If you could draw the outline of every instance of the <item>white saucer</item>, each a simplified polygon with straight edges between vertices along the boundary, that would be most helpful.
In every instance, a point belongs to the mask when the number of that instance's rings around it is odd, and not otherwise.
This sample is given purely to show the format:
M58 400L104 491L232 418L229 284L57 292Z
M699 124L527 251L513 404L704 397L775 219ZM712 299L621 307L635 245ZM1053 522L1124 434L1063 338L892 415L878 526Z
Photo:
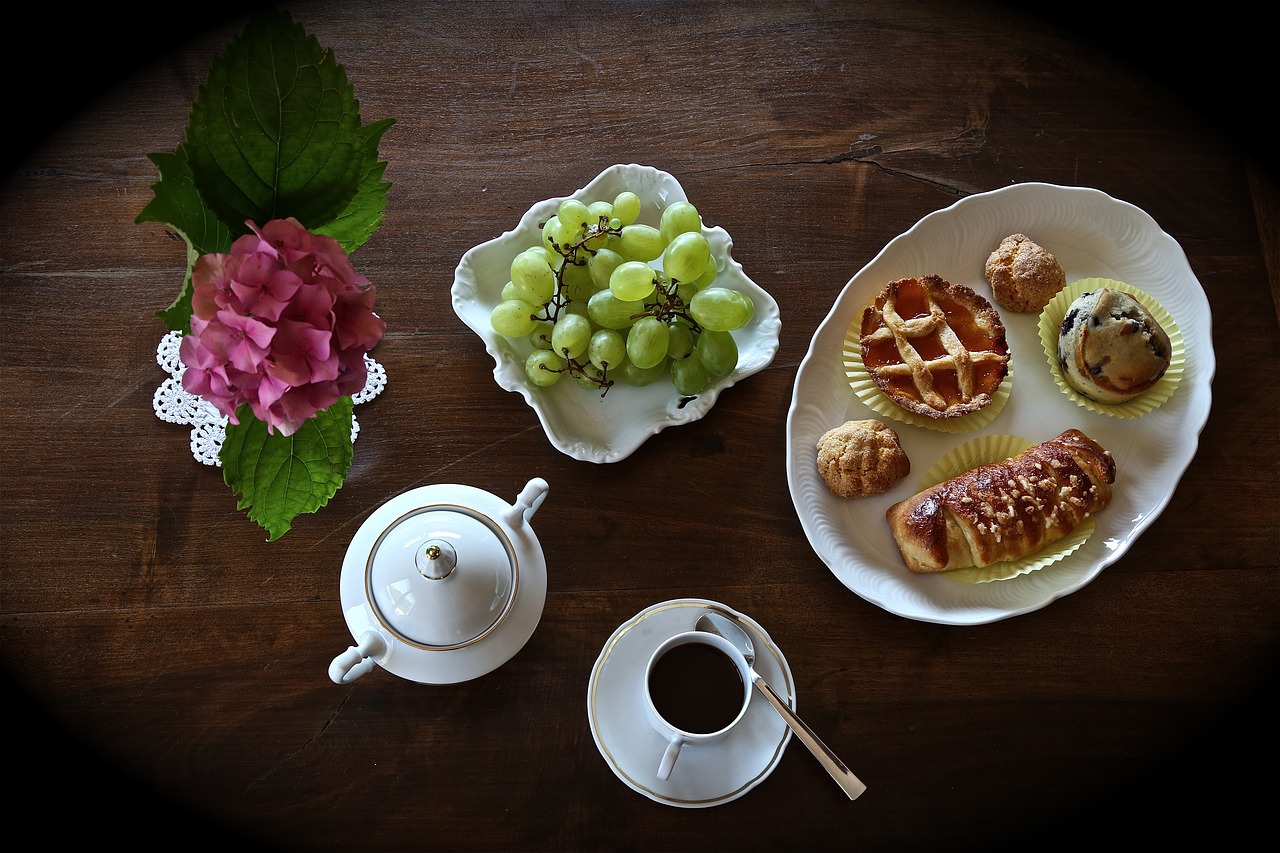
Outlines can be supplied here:
M594 741L611 769L628 786L655 801L682 808L704 808L736 800L763 781L779 763L792 731L762 696L755 691L745 719L719 744L684 749L668 781L655 776L667 742L647 722L642 695L644 666L652 652L665 638L692 628L699 615L710 608L737 617L751 635L756 650L756 671L794 708L796 687L787 661L766 632L750 618L718 602L702 599L677 599L650 606L620 626L606 642L592 670L587 695L587 710Z

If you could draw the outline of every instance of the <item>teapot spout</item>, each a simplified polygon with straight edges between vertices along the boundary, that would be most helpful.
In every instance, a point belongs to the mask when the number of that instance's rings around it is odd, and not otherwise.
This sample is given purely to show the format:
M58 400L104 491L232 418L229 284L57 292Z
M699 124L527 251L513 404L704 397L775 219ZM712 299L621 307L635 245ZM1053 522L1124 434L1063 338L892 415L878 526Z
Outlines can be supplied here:
M545 499L549 489L548 483L543 478L532 478L520 493L511 509L504 514L503 519L509 526L516 527L529 522Z

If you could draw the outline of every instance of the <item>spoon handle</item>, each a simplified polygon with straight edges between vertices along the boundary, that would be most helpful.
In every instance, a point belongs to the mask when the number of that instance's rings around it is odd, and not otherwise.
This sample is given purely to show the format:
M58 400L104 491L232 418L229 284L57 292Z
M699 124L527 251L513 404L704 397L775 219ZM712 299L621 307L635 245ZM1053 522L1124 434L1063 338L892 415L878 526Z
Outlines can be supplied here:
M796 736L811 752L851 799L855 799L865 791L866 787L799 717L762 677L753 672L752 679L755 685L783 718Z

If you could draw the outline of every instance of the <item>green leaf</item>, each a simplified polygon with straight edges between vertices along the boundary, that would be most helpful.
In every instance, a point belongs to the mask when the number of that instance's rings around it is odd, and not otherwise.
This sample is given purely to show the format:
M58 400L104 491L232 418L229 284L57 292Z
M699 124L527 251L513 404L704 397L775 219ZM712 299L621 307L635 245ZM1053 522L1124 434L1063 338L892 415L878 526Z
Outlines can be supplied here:
M391 184L382 180L387 163L378 161L378 145L384 132L394 124L394 119L386 119L361 127L363 154L362 158L367 167L356 194L343 212L332 221L313 229L317 233L334 237L349 255L366 242L380 225L387 205L386 196Z
M294 217L310 230L331 222L348 206L368 168L364 161L358 100L342 66L282 10L266 9L253 17L242 34L231 41L226 52L213 61L207 81L198 93L187 124L186 137L196 184L207 203L237 234L246 232L245 220L261 224L272 219Z
M190 331L192 267L200 255L213 252L223 252L229 249L232 239L230 231L205 204L194 183L185 146L180 146L174 153L155 153L148 155L160 173L160 180L152 185L153 199L144 207L135 220L135 224L154 222L166 225L185 241L187 249L187 263L182 287L174 301L167 309L157 312L170 330Z
M225 481L239 497L237 509L249 509L248 517L268 531L270 541L276 540L290 529L293 518L302 513L311 513L326 505L343 483L352 463L353 447L351 438L353 403L351 397L341 397L337 403L308 420L291 436L268 432L267 425L255 417L246 405L237 414L240 424L228 424L220 456Z

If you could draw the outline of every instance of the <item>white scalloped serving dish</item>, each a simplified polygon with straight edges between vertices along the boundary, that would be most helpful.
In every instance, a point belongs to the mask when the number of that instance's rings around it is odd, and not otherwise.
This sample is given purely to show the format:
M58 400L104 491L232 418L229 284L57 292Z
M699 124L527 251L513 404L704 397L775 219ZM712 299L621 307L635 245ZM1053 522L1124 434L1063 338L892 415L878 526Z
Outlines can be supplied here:
M649 438L667 427L689 423L705 416L721 392L769 365L778 351L781 323L777 302L745 274L740 264L731 257L732 240L724 228L703 226L720 270L714 283L743 292L754 300L755 312L751 322L733 333L740 351L737 368L692 400L680 397L666 376L643 388L615 384L604 397L571 381L562 381L549 388L536 388L526 379L523 364L533 345L525 341L511 341L492 331L488 318L510 276L510 262L519 251L539 243L542 223L557 211L563 195L533 204L514 229L465 252L456 270L452 293L453 307L459 318L481 338L495 363L494 378L503 389L520 394L536 413L551 444L574 459L599 463L617 462L629 456ZM677 200L688 200L679 182L670 174L648 166L621 163L610 167L570 196L587 201L612 199L625 189L634 192L643 200L639 222L657 226L662 209Z
M1210 409L1215 362L1209 301L1178 243L1141 209L1094 189L1027 182L972 196L927 216L889 243L847 283L815 334L797 373L786 429L788 483L799 519L813 548L840 581L859 596L897 615L922 621L956 625L983 624L1030 612L1081 589L1122 556L1166 507L1195 452ZM1054 383L1039 336L1037 315L1001 310L1017 375L1008 404L990 424L964 438L894 422L913 471L885 495L849 500L834 497L816 469L816 441L825 431L847 420L878 417L852 393L841 358L847 326L890 280L934 273L993 299L983 263L1004 237L1021 232L1057 256L1069 283L1092 277L1115 279L1145 290L1170 312L1185 335L1185 374L1169 401L1139 418L1118 419L1077 406ZM942 576L913 574L905 568L884 515L887 508L918 490L920 476L962 441L982 434L1009 434L1038 443L1074 426L1112 452L1118 470L1112 504L1095 515L1096 531L1081 548L1051 566L1008 580L979 584L955 583Z

